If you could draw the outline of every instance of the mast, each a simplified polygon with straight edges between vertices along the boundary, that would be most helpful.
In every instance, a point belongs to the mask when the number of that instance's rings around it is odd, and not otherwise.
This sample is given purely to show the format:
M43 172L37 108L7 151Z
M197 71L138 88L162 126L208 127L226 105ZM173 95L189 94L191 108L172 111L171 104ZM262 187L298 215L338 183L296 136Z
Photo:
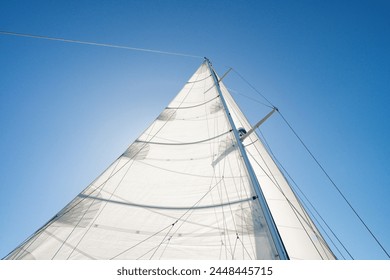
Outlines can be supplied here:
M213 78L216 88L218 92L227 117L232 129L235 138L249 176L252 185L259 201L259 203L262 209L269 229L275 245L277 251L280 259L285 260L289 259L288 255L280 236L273 218L262 191L260 185L254 172L242 143L236 127L232 118L224 97L220 88L219 82L217 77L211 65L210 59L205 58L206 61Z

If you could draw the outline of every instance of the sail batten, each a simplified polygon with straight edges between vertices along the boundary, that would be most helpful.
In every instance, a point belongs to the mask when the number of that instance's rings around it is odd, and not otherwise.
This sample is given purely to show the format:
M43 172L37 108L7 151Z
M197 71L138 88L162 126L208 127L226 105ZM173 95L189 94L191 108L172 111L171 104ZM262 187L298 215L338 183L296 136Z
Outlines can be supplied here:
M290 258L305 259L332 258L333 255L319 233L257 135L253 133L241 140L235 127L251 127L227 90L206 60L150 126L110 166L45 225L6 257L10 259L279 259L284 257L278 248L284 245ZM272 217L268 217L253 182L258 181ZM283 245L278 245L271 231L280 235ZM242 148L249 156L245 161ZM270 224L270 219L275 222L276 230L272 229L274 225ZM248 163L253 170L248 172Z

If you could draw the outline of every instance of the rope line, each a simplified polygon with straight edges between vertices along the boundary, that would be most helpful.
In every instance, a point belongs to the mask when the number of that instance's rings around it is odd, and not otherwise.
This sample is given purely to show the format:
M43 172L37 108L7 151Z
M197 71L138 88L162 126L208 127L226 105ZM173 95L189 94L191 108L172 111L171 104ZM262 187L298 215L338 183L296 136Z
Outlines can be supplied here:
M122 255L132 249L148 240L162 232L168 228L172 226L173 225L169 225L165 227L151 235L143 240L142 240L134 245L128 248L123 251L122 251L116 255L110 258L110 260L114 259L121 255Z
M246 83L257 93L266 101L270 104L270 107L271 105L273 109L275 106L258 90L242 76L239 72L232 68L235 73Z
M281 114L279 110L278 112L284 121L294 134L309 154L319 167L343 199L347 204L352 211L369 233L376 242L387 256L390 260L390 256L389 254L386 250L381 243L370 229L352 205L345 196L340 189L317 159L309 149L307 146L292 127L282 114Z
M197 58L203 58L203 56L194 55L182 53L164 51L160 50L141 48L127 46L119 45L104 43L93 42L89 41L85 41L69 39L47 36L31 34L24 33L20 33L8 31L4 31L0 30L0 34L5 35L15 36L22 37L47 40L56 41L79 44L96 46L113 48L129 50L134 51L148 52L153 53L166 55L170 55L186 57Z
M274 107L271 105L265 104L267 103L262 102L259 100L257 100L257 99L241 93L237 91L230 88L227 88L231 94L232 93L237 94L242 96L250 100L260 104L266 107L273 109Z

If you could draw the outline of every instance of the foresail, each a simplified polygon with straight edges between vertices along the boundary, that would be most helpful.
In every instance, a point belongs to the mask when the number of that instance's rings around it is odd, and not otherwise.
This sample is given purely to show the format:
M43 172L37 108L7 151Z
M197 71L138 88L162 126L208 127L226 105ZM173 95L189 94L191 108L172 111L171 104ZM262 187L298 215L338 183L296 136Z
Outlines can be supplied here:
M243 142L250 161L255 172L281 237L290 259L335 259L334 255L309 216L294 193L290 186L270 155L259 137L255 133L251 133ZM221 89L226 99L231 113L237 127L242 127L249 131L251 127L248 121L237 105L224 85L221 82Z
M144 133L99 177L44 226L25 242L7 256L8 259L279 259L263 213L251 184L234 136L207 64L203 63L173 100ZM241 116L229 95L229 103L235 110L239 121L246 124L246 120ZM254 157L260 143L247 148ZM267 196L272 196L274 186L270 184ZM277 223L285 223L277 212ZM282 236L287 232L281 227ZM255 141L252 136L247 141ZM284 241L291 247L290 242Z

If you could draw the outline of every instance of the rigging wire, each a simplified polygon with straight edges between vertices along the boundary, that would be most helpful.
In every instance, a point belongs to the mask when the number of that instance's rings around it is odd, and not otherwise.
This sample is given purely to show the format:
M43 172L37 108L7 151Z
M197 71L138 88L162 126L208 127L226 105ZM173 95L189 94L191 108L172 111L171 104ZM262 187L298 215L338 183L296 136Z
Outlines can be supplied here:
M267 98L248 81L237 71L233 68L232 67L233 72L234 72L246 83L266 101L273 107L271 108L275 108L275 107ZM259 100L258 102L260 102Z
M265 104L265 103L258 100L247 95L241 93L237 91L230 88L228 88L225 86L229 91L230 92L235 93L244 97L250 100L265 106L272 109L275 108L271 105Z
M277 111L283 120L296 137L318 166L330 182L350 208L358 219L366 229L382 250L387 256L390 260L390 255L375 235L357 212L355 209L342 192L338 186L330 176L308 147L286 119L278 109ZM250 87L265 100L274 108L276 108L265 96L250 83L239 73L234 69L232 70Z
M182 53L172 52L165 51L152 49L133 47L121 45L93 42L89 41L85 41L70 39L55 37L40 35L31 34L0 30L0 34L5 35L23 37L47 40L56 41L79 44L96 46L113 48L129 50L134 51L148 52L153 53L166 55L170 55L186 57L197 58L203 58L203 56Z
M390 256L389 254L368 226L357 212L350 202L348 200L334 181L327 172L322 165L313 154L307 146L292 127L290 124L281 113L279 110L278 112L282 118L297 138L306 150L316 163L340 195L363 225L383 251L387 256L390 260Z
M277 165L277 166L281 168L291 181L299 192L302 194L305 199L313 209L317 215L336 239L341 245L346 252L347 252L351 259L355 259L353 257L328 224L317 210L316 208L311 202L292 177L289 173L284 167L281 163L276 157L271 148L263 133L262 133L260 129L258 129L267 148L274 160ZM331 241L342 257L345 259L344 255L341 252L333 241L328 234L323 228L321 224L319 223L317 219L310 210L310 209L306 204L302 198L301 199L301 200L305 207L311 214L324 231L325 233ZM297 196L299 195L296 192Z

